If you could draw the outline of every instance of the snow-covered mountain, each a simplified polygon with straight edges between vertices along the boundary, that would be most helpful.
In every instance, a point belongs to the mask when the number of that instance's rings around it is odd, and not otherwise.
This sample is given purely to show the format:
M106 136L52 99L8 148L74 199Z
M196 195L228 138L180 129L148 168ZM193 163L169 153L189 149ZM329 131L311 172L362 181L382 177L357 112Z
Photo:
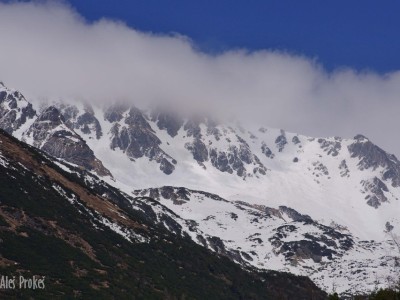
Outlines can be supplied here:
M272 271L262 271L249 267L244 268L232 262L223 255L208 250L192 241L179 224L185 222L161 204L149 198L134 199L109 185L91 173L58 160L31 146L19 141L0 129L0 269L2 274L16 273L20 276L40 278L44 285L34 290L43 299L82 297L92 299L124 299L131 297L142 299L178 299L184 296L191 299L277 299L306 300L310 299L323 300L328 296L308 278L287 273ZM30 289L4 288L4 283L0 293L0 299L32 298ZM212 241L218 238L207 238Z
M317 284L329 291L335 288L338 292L365 291L388 283L388 276L395 276L397 266L394 257L399 254L391 238L400 228L400 161L393 155L387 153L361 134L349 140L337 137L314 138L267 127L242 125L237 122L224 122L201 116L183 116L170 110L153 109L143 110L132 105L120 104L92 106L83 102L55 103L37 110L19 93L0 85L0 127L22 140L56 157L102 176L103 180L138 199L153 198L170 209L179 220L183 230L198 243L229 256L238 263L251 265L263 269L285 270L310 276Z

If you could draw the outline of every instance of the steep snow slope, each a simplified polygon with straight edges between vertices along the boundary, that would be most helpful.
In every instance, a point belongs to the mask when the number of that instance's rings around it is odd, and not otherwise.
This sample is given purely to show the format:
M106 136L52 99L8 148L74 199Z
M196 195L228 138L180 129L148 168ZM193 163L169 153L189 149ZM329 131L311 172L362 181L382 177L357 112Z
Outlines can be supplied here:
M148 117L147 122L151 127L154 135L162 142L158 145L141 145L148 148L150 153L155 147L159 148L177 162L171 175L162 172L156 159L145 156L132 158L118 147L110 151L110 145L112 138L112 123L105 120L100 109L95 114L105 132L102 138L86 140L89 145L104 164L111 170L116 180L124 190L154 187L166 185L184 186L192 189L212 192L230 200L241 200L249 203L273 206L285 205L311 215L327 226L333 222L347 227L354 234L364 239L382 239L386 222L397 225L400 206L400 190L393 179L387 178L387 173L400 171L400 163L394 158L387 154L381 159L382 163L377 166L362 167L361 162L368 157L378 148L365 138L347 139L334 138L316 139L274 129L241 132L240 127L218 125L214 127L220 133L218 137L210 131L210 127L203 123L199 124L200 137L195 137L182 125L173 137L165 129L161 129ZM201 154L194 155L192 150L208 152L200 160ZM352 149L356 146L362 149L357 153ZM217 153L217 159L213 160L213 153ZM375 149L368 149L371 144Z

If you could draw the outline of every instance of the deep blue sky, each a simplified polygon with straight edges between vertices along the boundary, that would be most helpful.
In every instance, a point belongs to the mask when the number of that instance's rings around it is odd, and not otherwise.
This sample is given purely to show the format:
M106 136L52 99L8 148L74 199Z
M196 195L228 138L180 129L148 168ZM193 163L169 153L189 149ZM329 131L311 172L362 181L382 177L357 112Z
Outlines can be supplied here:
M70 0L69 3L82 15L91 21L104 17L122 20L130 26L139 30L160 33L178 32L191 38L200 49L207 52L217 52L232 48L265 49L278 49L317 58L328 70L340 66L349 66L359 70L368 69L383 73L389 71L400 69L400 1L396 0L381 1L359 0L324 0L285 0L267 1L203 0L199 1L183 0L136 0Z

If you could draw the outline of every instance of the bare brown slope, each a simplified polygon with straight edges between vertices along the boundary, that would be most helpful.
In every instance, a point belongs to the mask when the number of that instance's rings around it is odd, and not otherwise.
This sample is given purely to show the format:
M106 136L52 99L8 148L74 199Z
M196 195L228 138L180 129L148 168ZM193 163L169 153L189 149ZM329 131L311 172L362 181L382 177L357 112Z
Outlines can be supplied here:
M94 209L103 215L108 217L128 227L143 227L143 226L129 219L123 211L116 205L112 203L107 199L96 194L88 193L87 189L78 183L67 178L57 170L47 164L43 164L38 161L27 148L23 148L16 144L14 139L11 137L0 133L1 135L0 151L5 158L14 161L18 161L23 165L38 175L42 176L46 176L50 178L52 182L56 183L70 190L86 203L87 206Z

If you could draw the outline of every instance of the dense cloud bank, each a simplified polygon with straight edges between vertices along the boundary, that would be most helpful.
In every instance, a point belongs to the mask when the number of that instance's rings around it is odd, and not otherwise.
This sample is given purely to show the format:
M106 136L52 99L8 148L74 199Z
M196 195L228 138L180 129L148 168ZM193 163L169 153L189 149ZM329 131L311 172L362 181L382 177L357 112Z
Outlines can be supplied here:
M140 32L116 21L104 20L89 24L75 12L64 4L52 2L0 4L0 81L38 99L75 98L92 101L128 100L137 103L148 103L154 101L162 101L173 107L200 109L209 109L215 112L240 115L241 119L256 121L263 125L281 128L305 134L321 136L339 135L347 138L361 132L388 150L400 156L399 114L400 110L400 73L378 74L371 72L358 72L345 68L329 73L313 59L281 52L265 50L254 52L236 49L217 55L211 55L197 51L195 45L186 37L175 35L162 35Z

